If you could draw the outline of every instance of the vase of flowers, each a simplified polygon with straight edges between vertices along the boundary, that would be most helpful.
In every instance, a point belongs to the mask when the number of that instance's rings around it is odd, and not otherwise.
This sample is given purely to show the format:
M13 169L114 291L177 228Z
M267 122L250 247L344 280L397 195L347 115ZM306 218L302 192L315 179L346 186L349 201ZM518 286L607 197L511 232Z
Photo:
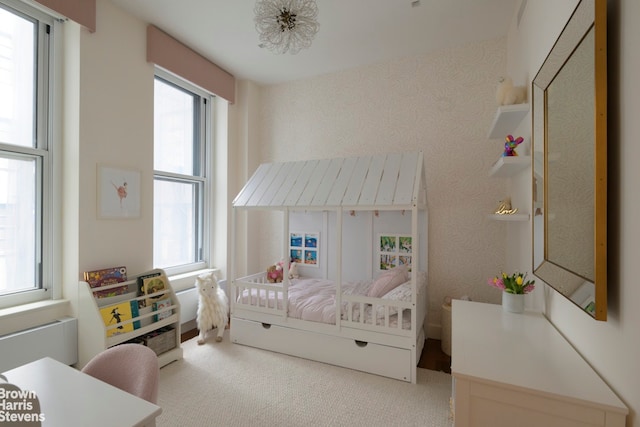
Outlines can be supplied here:
M503 291L502 294L502 306L505 311L515 313L522 313L524 310L524 296L535 289L534 280L526 280L526 275L518 272L508 276L504 271L501 276L497 276L488 280L488 284Z

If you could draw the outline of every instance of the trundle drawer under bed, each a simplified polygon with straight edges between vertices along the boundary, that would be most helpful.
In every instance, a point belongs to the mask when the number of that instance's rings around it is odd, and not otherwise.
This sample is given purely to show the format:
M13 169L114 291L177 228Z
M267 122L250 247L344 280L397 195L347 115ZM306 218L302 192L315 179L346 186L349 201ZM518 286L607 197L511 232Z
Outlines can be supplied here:
M372 343L363 342L348 338L281 326L264 324L256 321L233 318L231 331L231 340L235 343L259 348L343 367L362 371L405 381L411 381L411 350L407 349Z

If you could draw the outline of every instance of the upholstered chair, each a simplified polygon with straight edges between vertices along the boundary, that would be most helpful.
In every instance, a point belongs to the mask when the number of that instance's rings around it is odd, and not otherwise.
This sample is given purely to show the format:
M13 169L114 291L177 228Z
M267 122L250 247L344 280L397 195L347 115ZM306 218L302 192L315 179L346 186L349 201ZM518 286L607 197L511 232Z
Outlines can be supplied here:
M159 366L157 356L153 350L141 344L122 344L109 348L98 354L81 370L83 372L123 390L155 404L157 403L159 380Z

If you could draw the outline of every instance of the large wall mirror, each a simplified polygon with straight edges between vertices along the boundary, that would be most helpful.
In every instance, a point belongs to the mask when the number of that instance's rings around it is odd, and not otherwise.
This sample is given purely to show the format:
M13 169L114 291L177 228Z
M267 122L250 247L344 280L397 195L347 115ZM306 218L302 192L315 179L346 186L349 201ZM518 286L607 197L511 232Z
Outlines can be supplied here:
M607 157L606 0L581 0L532 83L533 125L533 270L536 275L597 320L607 320L607 239L606 224L607 202Z

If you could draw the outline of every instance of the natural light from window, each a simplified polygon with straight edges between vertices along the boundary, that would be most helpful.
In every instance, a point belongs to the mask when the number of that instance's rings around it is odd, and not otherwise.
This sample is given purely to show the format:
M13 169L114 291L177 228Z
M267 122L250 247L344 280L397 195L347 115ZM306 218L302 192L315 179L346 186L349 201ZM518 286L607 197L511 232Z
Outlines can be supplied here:
M204 167L202 158L203 136L205 132L202 110L206 104L201 96L160 78L156 78L154 95L154 267L162 268L192 265L203 261L202 246L203 239Z
M7 148L0 151L0 295L38 288L36 271L38 260L39 235L38 170L41 167L39 157L30 155L31 151L15 147L35 147L35 136L36 112L35 98L36 48L35 37L37 29L37 22L17 15L0 7L0 144Z

